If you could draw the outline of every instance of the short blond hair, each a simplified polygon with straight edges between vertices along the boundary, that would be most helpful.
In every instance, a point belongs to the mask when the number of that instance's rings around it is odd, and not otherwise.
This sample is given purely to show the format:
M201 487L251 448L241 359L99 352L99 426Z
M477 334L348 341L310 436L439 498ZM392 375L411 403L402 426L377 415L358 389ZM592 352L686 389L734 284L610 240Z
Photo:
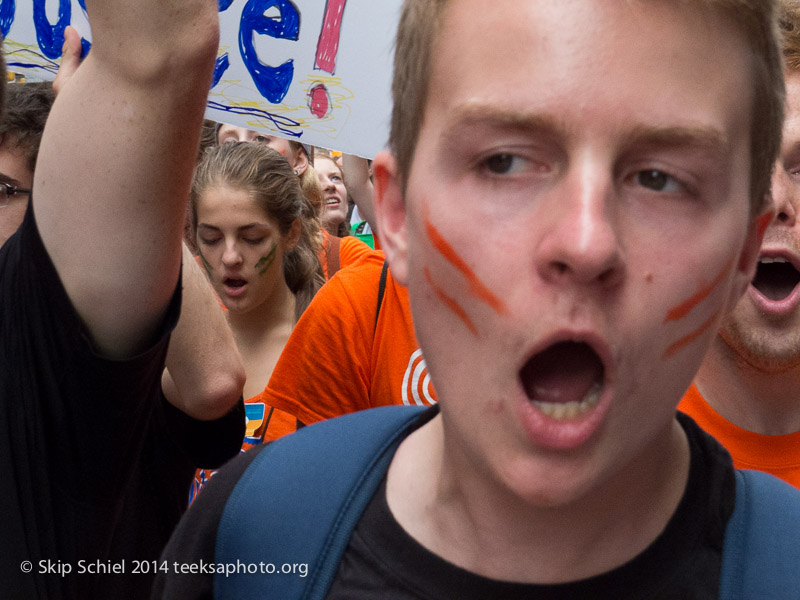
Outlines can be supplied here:
M753 56L753 105L751 111L751 159L750 180L751 214L756 215L762 211L769 194L772 167L779 151L784 114L785 93L782 60L779 45L777 0L682 0L681 4L700 4L716 9L738 27L748 41ZM397 32L392 91L393 107L389 144L395 156L403 185L407 182L426 106L431 74L431 57L434 50L434 42L441 29L444 10L449 0L405 0Z

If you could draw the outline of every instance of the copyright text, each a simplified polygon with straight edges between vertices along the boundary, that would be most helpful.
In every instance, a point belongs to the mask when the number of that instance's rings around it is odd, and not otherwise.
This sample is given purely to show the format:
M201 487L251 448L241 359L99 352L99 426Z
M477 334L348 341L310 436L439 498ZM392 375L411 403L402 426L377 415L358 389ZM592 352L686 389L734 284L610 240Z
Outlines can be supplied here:
M65 576L72 574L145 574L188 574L211 575L218 574L227 577L235 575L260 574L277 575L294 575L303 578L308 575L308 563L286 563L280 564L260 562L248 563L239 560L229 563L220 563L201 561L190 563L152 560L146 561L135 560L103 561L98 560L92 561L80 560L75 563L55 560L39 560L35 565L28 561L21 563L20 568L25 574L35 570L37 574Z

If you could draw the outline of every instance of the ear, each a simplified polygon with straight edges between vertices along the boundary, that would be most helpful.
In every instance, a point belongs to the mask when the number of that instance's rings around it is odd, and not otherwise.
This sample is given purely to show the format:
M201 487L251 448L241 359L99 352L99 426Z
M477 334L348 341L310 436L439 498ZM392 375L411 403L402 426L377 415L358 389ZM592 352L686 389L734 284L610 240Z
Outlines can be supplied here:
M731 292L736 295L732 298L731 306L735 306L753 279L756 269L761 246L766 230L775 217L775 205L770 197L765 203L765 208L759 216L750 220L744 245L740 256L736 274L737 280Z
M302 227L299 217L293 221L288 233L283 236L284 248L284 252L288 252L294 249L298 244L301 233L301 227Z
M308 158L304 150L298 148L294 150L294 158L291 166L294 172L300 177L306 170L308 168L309 162Z
M407 284L408 266L407 241L406 208L401 176L398 172L395 158L389 151L382 151L373 160L374 194L375 210L380 242L391 268L393 278L403 285Z

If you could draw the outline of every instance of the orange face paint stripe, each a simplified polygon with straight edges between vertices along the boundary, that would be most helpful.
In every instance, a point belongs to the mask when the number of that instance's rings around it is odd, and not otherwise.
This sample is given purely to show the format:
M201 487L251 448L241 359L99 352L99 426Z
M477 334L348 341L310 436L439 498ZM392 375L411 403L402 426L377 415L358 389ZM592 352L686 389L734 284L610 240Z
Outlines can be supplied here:
M478 337L478 333L477 329L465 311L454 299L450 297L434 283L429 269L425 266L424 273L427 281L442 303L462 320L466 326L474 336Z
M759 242L763 239L764 234L766 230L772 221L775 216L771 213L767 213L759 217L757 221L757 231Z
M442 255L447 260L461 272L467 279L470 285L470 291L481 300L488 304L497 313L501 315L508 315L508 310L504 302L492 293L480 280L477 276L463 260L447 242L433 225L426 218L425 223L426 232L432 244Z
M717 317L718 313L714 313L710 318L694 331L673 343L666 350L662 356L663 359L670 358L701 336L714 322Z
M732 265L733 260L726 265L711 283L706 287L700 290L688 299L675 307L669 310L667 314L664 322L679 320L688 315L690 311L706 299L720 283L723 279Z

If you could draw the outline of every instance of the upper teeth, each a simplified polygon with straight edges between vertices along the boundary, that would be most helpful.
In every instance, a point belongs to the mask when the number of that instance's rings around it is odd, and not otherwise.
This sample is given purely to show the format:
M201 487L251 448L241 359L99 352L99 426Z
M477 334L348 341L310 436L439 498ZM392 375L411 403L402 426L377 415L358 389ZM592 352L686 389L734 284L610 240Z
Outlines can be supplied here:
M775 263L785 263L790 262L784 258L780 257L761 257L760 262L764 264Z

